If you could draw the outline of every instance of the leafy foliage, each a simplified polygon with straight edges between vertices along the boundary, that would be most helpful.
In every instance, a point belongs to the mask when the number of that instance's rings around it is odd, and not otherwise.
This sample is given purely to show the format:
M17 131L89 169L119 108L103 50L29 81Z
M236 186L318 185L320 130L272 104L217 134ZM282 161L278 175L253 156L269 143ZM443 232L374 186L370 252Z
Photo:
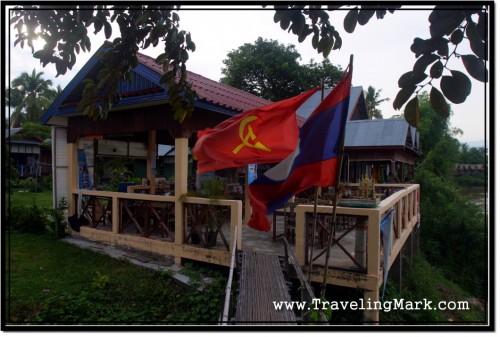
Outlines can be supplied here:
M12 139L27 139L38 138L42 140L49 139L51 138L51 130L50 126L42 125L37 123L31 122L25 122L22 126L22 131L16 134L12 135Z
M417 58L412 70L402 75L398 83L401 88L393 102L394 109L399 111L406 102L405 116L411 125L418 126L420 118L418 114L419 108L418 94L426 86L431 85L432 103L437 113L445 117L449 116L449 107L443 102L445 96L451 103L459 104L465 101L470 92L471 83L469 76L482 82L487 82L487 33L488 11L486 6L480 4L476 5L437 5L429 16L430 39L416 37L410 48ZM312 33L312 47L327 57L330 51L341 48L342 40L338 32L330 22L328 12L339 9L341 5L327 5L326 10L320 5L275 5L275 22L279 22L282 28L298 36L300 43ZM358 24L362 26L367 24L372 18L383 19L388 12L393 14L401 5L369 5L357 5L347 11L343 23L344 30L349 33L353 33ZM468 75L458 70L450 69L447 64L452 57L461 58L465 69ZM468 43L473 54L463 54L458 51L459 44ZM433 84L440 79L439 88ZM428 67L430 72L426 73Z
M377 108L382 102L389 100L389 98L380 98L381 89L376 90L371 84L365 92L365 101L369 120L370 119L382 119L383 117L381 110Z
M451 8L447 6L436 6L429 16L431 39L415 38L410 48L417 58L413 70L402 75L399 81L400 90L393 105L394 109L399 110L406 101L415 93L415 98L408 102L405 109L405 116L410 124L417 126L420 119L418 113L418 92L427 85L431 85L431 103L435 111L445 118L449 116L450 111L445 98L455 104L464 103L471 91L471 83L469 76L479 81L487 82L487 74L486 63L487 59L486 46L486 28L487 12L484 7L479 5L476 7L472 6ZM452 57L461 58L465 69L469 75L457 70L450 69L447 64ZM469 41L470 48L474 54L462 54L458 52L458 47L465 40ZM432 82L440 79L439 90ZM445 75L444 70L448 71L451 75ZM430 65L430 71L425 72Z
M487 153L484 147L474 147L470 148L467 144L461 144L460 152L459 163L470 164L485 164L486 162Z
M421 199L420 203L422 224L421 235L421 248L429 262L440 269L448 279L457 283L477 296L484 296L486 292L486 237L485 216L476 205L464 198L453 182L452 173L455 164L460 160L460 144L453 136L448 119L443 119L433 110L428 93L422 93L418 98L421 102L421 124L419 129L423 154L416 168L415 178L421 189Z
M144 50L150 46L157 46L161 39L165 44L165 52L156 58L156 62L162 65L165 73L160 80L167 86L169 100L176 119L181 122L193 111L195 94L187 80L186 63L189 57L187 52L196 50L189 32L178 30L180 17L174 10L177 6L139 5L86 5L66 4L62 10L52 6L48 7L39 5L14 9L10 23L17 32L14 45L20 44L23 49L25 42L31 49L34 57L40 60L42 65L54 64L58 75L64 74L75 65L77 53L91 51L91 41L88 28L93 27L95 35L102 31L108 40L113 34L111 23L116 22L119 27L121 36L103 45L103 67L95 79L85 79L83 96L78 108L87 115L95 119L106 117L112 106L119 102L120 98L115 92L120 78L131 78L131 70L138 65L137 53L140 45ZM35 51L33 41L39 38L43 39L46 43L42 49Z
M225 66L222 70L221 82L243 90L272 101L279 101L297 95L314 87L320 86L323 79L326 86L334 87L342 77L342 71L326 60L319 64L311 61L306 65L299 64L300 56L294 45L284 45L275 40L269 40L259 37L253 44L247 43L228 53L227 57L223 62Z
M165 73L160 80L168 87L168 97L176 118L180 123L191 114L194 106L195 92L187 81L186 63L189 51L194 52L195 46L189 32L178 30L180 17L174 10L181 6L135 5L81 5L66 4L62 10L39 5L19 7L14 11L10 23L17 32L15 42L23 48L25 43L31 48L34 57L40 59L42 65L55 64L58 74L63 74L75 64L77 55L81 51L91 51L91 41L87 28L93 26L95 35L104 30L105 38L110 38L113 34L111 23L117 21L122 36L108 43L103 50L105 64L96 81L92 79L86 79L84 94L78 108L93 118L105 118L112 107L121 99L115 92L119 78L130 77L130 70L137 65L137 52L140 47L156 46L162 38L165 44L165 52L156 58L156 62L162 65ZM470 92L471 83L468 74L449 68L448 63L451 57L461 58L465 69L470 76L480 81L487 82L487 50L488 6L479 5L437 5L429 16L430 39L416 37L411 47L417 58L414 68L400 77L400 89L392 105L397 111L415 94L416 100L410 100L404 114L414 126L419 124L418 95L421 89L428 85L432 87L433 107L440 115L449 116L449 111L443 97L456 104L465 101ZM300 44L310 35L312 47L326 58L332 50L341 49L342 39L339 32L330 22L328 11L339 10L343 6L338 4L318 5L280 5L274 5L275 13L274 20L282 29L297 35ZM402 5L368 5L356 5L347 12L343 22L343 27L347 33L352 33L358 25L366 25L372 18L383 19L387 13L394 13ZM473 54L462 55L456 48L467 40ZM46 43L43 49L35 51L33 41L42 38ZM432 82L440 79L440 90ZM424 71L430 66L429 75ZM444 74L445 69L452 75ZM15 99L16 93L10 99Z
M10 118L10 127L19 127L27 122L36 123L55 98L58 92L51 87L53 81L43 79L43 72L37 73L34 68L31 75L25 72L11 82L11 87L5 91L5 95L7 99L7 105L15 109Z
M48 209L36 205L35 199L31 205L25 205L14 207L12 207L7 215L7 222L8 226L7 229L16 232L38 234L43 234L50 225L50 221L47 216Z

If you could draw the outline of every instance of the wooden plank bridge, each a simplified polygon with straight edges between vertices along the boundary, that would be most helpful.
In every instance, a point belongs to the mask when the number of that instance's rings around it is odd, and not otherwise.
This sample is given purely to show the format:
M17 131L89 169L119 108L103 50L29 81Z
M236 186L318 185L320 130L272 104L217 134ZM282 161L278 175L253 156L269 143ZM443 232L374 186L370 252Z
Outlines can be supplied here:
M282 309L277 311L274 305L274 301L278 302L283 301L291 302L288 285L283 274L281 263L278 256L249 251L242 251L240 255L240 262L239 293L237 299L236 315L235 320L237 324L260 324L264 323L291 324L296 324L296 320L295 313L291 310Z

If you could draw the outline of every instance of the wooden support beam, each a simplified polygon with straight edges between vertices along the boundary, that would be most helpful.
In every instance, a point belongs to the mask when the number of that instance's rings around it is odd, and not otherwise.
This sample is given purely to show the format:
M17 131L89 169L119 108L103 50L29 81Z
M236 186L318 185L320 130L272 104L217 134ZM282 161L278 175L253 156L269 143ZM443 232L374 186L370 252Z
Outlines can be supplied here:
M149 182L150 190L150 194L154 194L156 187L156 169L157 171L156 165L157 149L156 134L156 130L150 130L148 133L147 157L147 178Z
M184 215L185 217L183 206L181 199L188 191L188 138L176 138L175 141L175 243L176 247L175 262L179 265L181 265L182 248L184 237Z
M67 149L68 171L68 214L71 215L75 214L77 210L77 206L74 199L72 192L73 190L78 189L78 177L79 171L78 173L79 168L78 163L78 143L67 143Z

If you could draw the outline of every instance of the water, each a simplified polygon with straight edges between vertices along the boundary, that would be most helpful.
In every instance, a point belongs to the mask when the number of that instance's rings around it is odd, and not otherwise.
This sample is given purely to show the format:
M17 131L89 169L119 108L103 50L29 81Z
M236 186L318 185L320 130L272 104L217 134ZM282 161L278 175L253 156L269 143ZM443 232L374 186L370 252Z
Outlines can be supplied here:
M479 206L480 206L483 211L484 214L486 214L486 204L488 200L488 195L487 190L485 186L473 186L471 187L466 187L462 188L462 192L464 196L468 197L473 203Z

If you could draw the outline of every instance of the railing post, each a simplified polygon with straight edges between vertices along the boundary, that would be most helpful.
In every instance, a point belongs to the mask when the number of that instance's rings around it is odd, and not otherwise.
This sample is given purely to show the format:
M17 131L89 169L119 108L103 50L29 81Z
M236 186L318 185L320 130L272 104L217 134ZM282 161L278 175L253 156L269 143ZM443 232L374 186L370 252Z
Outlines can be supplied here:
M231 205L230 209L231 213L230 218L230 245L233 245L235 242L234 237L236 233L237 238L236 239L237 247L242 247L242 202L238 200L239 201L234 201ZM230 247L231 252L234 247Z
M175 263L181 266L182 254L182 249L184 234L184 213L183 204L180 198L188 192L188 138L175 138L175 213Z
M296 210L296 246L295 246L297 261L300 266L303 267L306 265L306 261L305 256L306 256L306 252L305 248L306 244L305 240L306 240L305 212L305 208L301 205L297 205Z
M78 143L77 142L73 143L67 143L67 149L68 171L68 214L73 215L77 211L76 204L73 197L72 191L78 188Z
M367 227L367 275L374 277L378 280L372 289L365 289L364 295L365 303L370 300L373 301L379 301L379 296L378 281L380 265L380 227L381 215L379 211L370 212L368 219ZM365 321L378 322L379 316L378 310L364 310L364 317Z
M366 267L366 237L367 231L366 220L360 217L356 217L355 241L355 252L354 259L358 262L360 266Z
M368 218L367 229L367 274L373 276L377 277L379 273L380 263L380 228L381 214L377 211L371 212Z
M113 195L112 200L112 232L113 234L117 234L119 233L119 229L120 221L121 220L119 203L120 201L118 197Z

